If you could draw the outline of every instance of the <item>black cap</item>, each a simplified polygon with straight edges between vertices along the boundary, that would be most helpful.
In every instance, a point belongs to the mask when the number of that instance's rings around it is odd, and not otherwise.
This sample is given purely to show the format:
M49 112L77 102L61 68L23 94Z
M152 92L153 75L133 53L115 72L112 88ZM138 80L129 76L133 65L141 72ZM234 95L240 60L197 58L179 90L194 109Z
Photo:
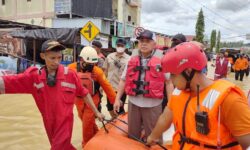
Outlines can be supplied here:
M59 41L53 40L49 40L45 41L42 45L41 52L44 52L52 50L60 51L65 49L67 48L58 42Z
M99 47L97 48L102 48L102 43L98 41L93 41L92 44L94 46Z
M120 44L118 45L126 45L126 40L122 38L118 38L120 39L118 39L117 38L116 45Z
M186 42L186 38L183 34L179 33L179 34L174 35L172 39L172 41L175 40L177 40L181 42L182 44L182 42Z
M152 32L148 30L143 30L145 31L141 32L137 38L138 39L144 39L142 38L153 40L153 32Z

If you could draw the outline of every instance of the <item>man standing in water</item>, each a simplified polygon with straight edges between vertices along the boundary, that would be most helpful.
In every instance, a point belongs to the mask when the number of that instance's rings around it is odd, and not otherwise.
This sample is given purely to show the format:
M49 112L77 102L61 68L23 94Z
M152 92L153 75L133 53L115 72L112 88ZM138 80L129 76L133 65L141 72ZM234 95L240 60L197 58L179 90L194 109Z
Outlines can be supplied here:
M40 57L45 60L45 66L40 69L33 67L28 68L24 73L13 76L4 76L0 77L0 93L19 93L32 94L39 109L41 113L48 138L51 146L51 150L75 150L71 142L73 123L73 109L74 101L76 96L85 98L84 100L91 108L95 113L99 120L102 120L104 117L97 109L87 89L82 86L80 81L77 76L76 72L72 71L60 64L62 57L62 52L60 52L66 48L58 42L54 40L48 40L48 41L43 42Z

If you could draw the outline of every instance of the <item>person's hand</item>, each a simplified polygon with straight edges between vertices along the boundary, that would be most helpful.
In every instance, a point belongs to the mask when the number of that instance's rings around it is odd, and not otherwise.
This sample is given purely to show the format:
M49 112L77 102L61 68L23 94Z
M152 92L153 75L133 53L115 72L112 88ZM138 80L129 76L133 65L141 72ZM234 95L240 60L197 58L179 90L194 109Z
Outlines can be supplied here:
M99 121L103 121L105 117L102 113L98 112L96 115L96 117L97 117Z
M118 115L117 111L118 113L120 110L121 105L121 101L120 100L116 100L113 106L113 110L116 115Z
M150 146L153 145L158 144L156 143L160 141L155 139L151 136L153 135L149 135L147 138L146 145Z

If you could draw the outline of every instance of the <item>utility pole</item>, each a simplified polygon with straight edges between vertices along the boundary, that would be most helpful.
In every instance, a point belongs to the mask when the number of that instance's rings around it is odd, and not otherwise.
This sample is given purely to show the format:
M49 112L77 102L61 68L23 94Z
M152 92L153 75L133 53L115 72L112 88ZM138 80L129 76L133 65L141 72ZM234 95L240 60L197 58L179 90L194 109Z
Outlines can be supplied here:
M127 17L126 12L126 0L123 0L123 8L122 6L123 10L123 26L124 38L126 35L126 15Z

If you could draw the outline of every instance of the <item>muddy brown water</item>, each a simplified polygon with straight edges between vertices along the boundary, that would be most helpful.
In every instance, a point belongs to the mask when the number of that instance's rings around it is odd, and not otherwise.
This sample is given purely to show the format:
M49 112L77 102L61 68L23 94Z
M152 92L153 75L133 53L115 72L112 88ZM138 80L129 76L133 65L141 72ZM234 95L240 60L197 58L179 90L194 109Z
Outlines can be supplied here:
M13 94L11 95L0 95L0 150L32 150L36 149L41 150L46 150L50 148L49 144L43 125L41 116L36 106L32 96L28 95ZM76 114L77 114L76 109L74 109L75 118L73 133L72 142L75 147L80 150L81 148L81 123ZM228 80L231 81L241 87L246 94L250 88L250 77L245 78L243 82L234 80L234 73L232 73L228 76ZM171 130L164 134L166 140L170 140L173 133L173 127ZM106 104L106 100L103 100L102 104L103 112L108 118L109 116L105 106ZM215 69L208 65L209 72L207 77L213 78L213 73ZM100 127L101 125L99 122L98 124Z

